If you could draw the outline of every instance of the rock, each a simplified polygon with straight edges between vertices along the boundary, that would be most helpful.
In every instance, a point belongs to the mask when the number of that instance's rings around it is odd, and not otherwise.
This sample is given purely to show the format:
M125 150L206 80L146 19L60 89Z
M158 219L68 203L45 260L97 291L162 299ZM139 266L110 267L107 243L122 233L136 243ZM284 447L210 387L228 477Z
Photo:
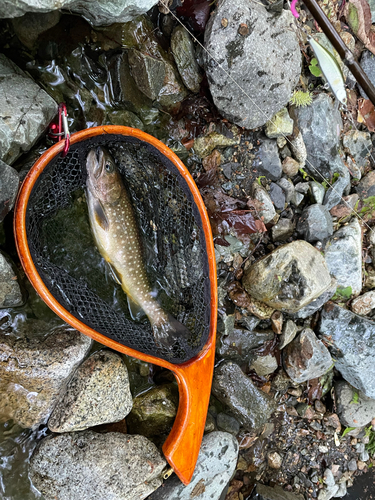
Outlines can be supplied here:
M345 148L347 148L350 154L354 158L355 162L358 167L363 167L367 164L369 156L371 152L372 146L371 136L370 133L356 130L349 130L343 137L343 144Z
M375 171L371 170L366 176L362 178L358 185L355 188L355 190L359 196L360 199L363 200L369 197L374 196L375 196Z
M30 0L26 3L22 0L15 0L10 3L6 0L0 0L0 18L11 18L23 16L26 13L43 13L55 11L57 7L60 9L66 9L73 13L79 14L94 26L109 25L115 23L124 23L150 10L158 1L152 0L115 0L109 3L105 0L60 0L58 4L53 0L47 0L42 2L39 0Z
M265 132L267 136L271 139L292 135L293 131L293 126L294 122L290 117L287 108L283 108L278 112L266 123L265 128Z
M280 241L284 241L291 237L293 235L294 229L295 228L294 224L290 219L286 219L282 218L271 228L272 240L275 242Z
M186 29L181 26L177 26L173 31L171 37L171 48L178 70L183 82L187 88L193 92L198 92L200 88L200 84L202 80L202 77L200 73L199 67L196 61L195 56L194 46L190 36Z
M357 470L357 462L355 458L351 459L348 463L348 470L353 472Z
M335 174L339 176L334 185L334 189L330 188L326 192L323 203L330 209L340 202L341 197L350 180L349 172L339 155L338 151L340 143L340 132L342 128L342 124L340 112L334 108L334 104L331 98L326 94L320 94L313 102L311 106L296 108L294 112L299 130L302 134L307 153L307 162L304 167L310 175L319 181L326 179L331 182Z
M351 304L351 308L354 313L359 315L364 316L370 313L375 307L375 291L369 291L358 297L353 300Z
M282 333L280 337L279 349L281 350L282 349L292 341L295 337L298 331L298 328L296 324L291 320L287 320L285 324L284 325Z
M90 431L83 431L75 433L67 433L44 439L34 453L30 462L30 478L33 484L42 494L46 500L77 500L97 498L110 498L114 500L143 500L162 484L161 473L166 463L154 444L143 436L135 436L112 432L100 434Z
M269 190L270 197L275 206L277 210L283 210L285 207L285 195L283 190L280 186L275 183L272 182L270 185L270 192Z
M340 203L332 208L330 211L331 215L338 218L346 217L352 214L353 214L353 210L356 206L359 199L359 198L358 194L354 193L354 194L344 197Z
M334 497L335 497L339 489L339 486L335 484L336 485L330 486L326 489L324 489L320 490L318 496L318 500L330 500Z
M254 182L251 189L251 195L253 199L257 202L256 206L259 217L262 218L263 222L266 224L272 221L277 215L274 206L270 197L265 189L256 182Z
M289 177L293 177L298 174L300 166L300 165L297 161L290 157L286 157L282 163L282 171Z
M107 114L107 124L126 126L141 129L139 130L144 130L144 126L142 121L140 120L136 114L126 110L110 110Z
M298 133L290 138L289 141L289 145L292 151L294 157L299 164L299 168L304 168L307 158L307 152L303 137L300 131L298 131Z
M220 335L217 341L216 352L221 358L228 359L241 363L249 363L255 357L253 350L261 346L265 342L274 339L274 332L267 330L254 330L250 331L245 329L236 328L228 335Z
M28 12L21 17L16 17L12 22L14 31L21 43L31 50L34 49L37 40L40 34L48 30L54 26L59 22L61 15L60 11L54 10L46 13L36 13Z
M278 153L278 149L276 141L268 139L264 139L261 144L254 160L253 165L257 171L260 175L264 175L267 179L271 180L276 181L281 178L282 172L282 168L280 159Z
M324 476L323 476L325 484L330 487L335 485L335 479L331 470L327 468L324 472Z
M340 483L339 484L339 489L336 493L335 499L336 498L341 498L346 496L347 495L347 491L346 482L344 481Z
M270 374L274 372L278 368L278 364L276 359L273 355L269 354L265 356L258 356L252 363L249 369L254 369L258 376L265 376Z
M338 306L330 302L324 306L321 314L320 329L321 339L326 341L330 347L333 356L336 360L335 367L341 374L346 381L369 397L375 399L375 361L374 357L375 339L375 323Z
M295 189L296 191L301 193L305 195L307 194L310 188L309 182L300 182L295 185Z
M178 478L174 475L169 478L162 486L150 496L148 500L193 500L220 499L223 492L226 488L235 471L238 457L238 444L236 439L231 434L223 432L213 432L204 436L192 480L189 485L184 486Z
M357 165L351 156L347 156L346 160L346 164L351 176L355 179L359 181L362 177L362 171L364 168Z
M324 199L325 194L325 190L323 186L317 182L315 181L311 181L310 183L310 187L311 191L314 201L318 204L322 204Z
M4 220L5 216L11 211L14 205L18 191L19 183L19 176L16 170L6 164L0 160L0 223Z
M332 218L326 206L318 204L313 204L304 209L297 224L297 231L303 235L304 239L312 243L318 241L323 241L333 234L333 225Z
M268 453L267 458L268 466L273 469L277 469L281 468L282 464L282 460L283 460L279 453L275 452L270 452L272 453Z
M331 279L328 269L323 257L318 250L305 241L298 240L278 248L252 265L244 274L243 285L247 292L259 300L276 309L294 313L318 297L331 286Z
M297 338L287 345L283 352L283 362L284 368L292 380L297 383L301 383L321 376L327 372L333 365L333 361L328 350L322 342L318 340L314 333L310 328L305 328Z
M244 257L246 257L248 253L248 249L241 240L235 237L230 235L225 235L224 239L229 245L227 246L215 244L215 252L217 261L221 260L226 263L233 262L234 256L235 254L239 254Z
M80 366L68 384L67 390L63 396L57 403L48 422L49 429L53 432L67 432L83 430L98 425L106 423L117 422L125 418L132 408L132 400L127 369L125 364L119 355L110 351L104 350L95 352Z
M353 427L358 428L368 425L375 416L375 400L365 396L362 392L355 389L345 381L337 381L335 384L335 390L337 410L341 423L347 427Z
M360 64L370 80L374 84L375 82L375 58L373 54L368 50L364 50L362 53L361 60ZM374 0L370 0L369 4L370 4L372 15L374 18L375 8L374 10L375 5L373 1ZM359 86L360 93L363 98L368 99L368 98L363 89Z
M25 301L25 297L18 280L18 274L14 264L6 254L0 251L0 308L17 307L23 305Z
M178 404L178 392L175 384L167 384L165 385L157 386L136 397L133 402L133 408L127 419L129 430L132 434L139 433L148 437L157 435L169 432L171 428L177 412Z
M237 307L245 309L253 315L260 319L269 319L273 313L274 309L268 306L263 302L261 302L249 296L241 286L238 282L233 282L227 287L228 295Z
M194 150L197 155L203 158L207 156L217 147L225 147L234 145L239 144L240 137L235 137L232 133L232 137L228 137L224 135L217 132L212 132L205 136L196 138L194 141Z
M57 112L57 105L51 97L13 63L2 54L0 54L0 159L6 163L11 164L23 153L28 151L45 131Z
M221 364L215 369L214 374L212 390L217 399L228 406L233 414L245 428L257 429L267 421L275 410L276 405L272 398L256 388L252 381L243 373L239 366L234 363L229 361Z
M293 183L289 180L285 178L281 178L277 183L283 190L285 193L286 202L288 203L293 202L295 205L296 199L296 194L295 189Z
M240 425L238 421L233 417L225 413L219 413L216 420L217 422L218 429L222 431L227 432L231 434L236 435L239 433L240 429Z
M252 129L263 125L289 101L291 94L299 79L301 68L301 58L296 34L288 29L291 19L289 12L283 11L280 16L275 17L257 2L241 0L221 0L208 21L205 31L205 46L209 53L204 54L205 67L213 99L221 114L241 127ZM239 32L241 22L247 26L246 33ZM229 24L224 28L221 21L225 17ZM239 84L234 86L233 81Z
M291 493L286 491L280 486L276 486L272 487L263 485L258 483L256 487L256 491L259 497L260 495L263 500L303 500L304 497L298 494Z
M337 280L337 285L345 288L350 286L352 289L352 294L357 295L361 292L362 286L362 238L361 227L356 217L349 224L342 227L334 233L332 237L327 242L325 249L325 258L329 271Z
M272 314L271 319L271 326L273 331L278 335L282 334L282 330L284 319L283 315L280 311L276 311Z
M38 320L29 319L12 334L0 333L0 392L2 396L0 403L0 415L6 420L11 418L21 426L27 428L36 428L47 421L61 393L72 374L88 353L93 341L72 328L65 326L61 326L51 329L48 324Z
M324 304L330 300L335 293L337 289L337 283L335 278L332 278L331 282L331 286L316 299L309 304L305 306L291 316L295 319L304 319L311 316L321 308Z

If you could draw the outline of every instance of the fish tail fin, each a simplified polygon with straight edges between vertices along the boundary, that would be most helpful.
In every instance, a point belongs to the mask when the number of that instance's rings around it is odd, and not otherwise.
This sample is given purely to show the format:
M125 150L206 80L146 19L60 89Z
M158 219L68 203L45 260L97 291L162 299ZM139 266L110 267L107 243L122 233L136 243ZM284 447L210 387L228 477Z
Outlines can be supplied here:
M177 320L170 314L168 314L165 321L157 325L153 324L153 332L156 343L163 347L170 347L177 341L187 341L191 337L191 333L187 327Z

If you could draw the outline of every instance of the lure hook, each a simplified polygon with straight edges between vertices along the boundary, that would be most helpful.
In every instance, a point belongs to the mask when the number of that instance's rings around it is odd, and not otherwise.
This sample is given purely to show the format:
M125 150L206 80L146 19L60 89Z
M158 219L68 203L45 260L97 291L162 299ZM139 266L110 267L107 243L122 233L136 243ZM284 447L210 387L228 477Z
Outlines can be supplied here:
M49 135L52 139L56 139L60 142L64 135L65 141L64 147L62 153L62 157L66 156L70 146L70 134L68 122L67 117L67 109L65 103L60 103L58 107L58 124L52 123L49 130Z

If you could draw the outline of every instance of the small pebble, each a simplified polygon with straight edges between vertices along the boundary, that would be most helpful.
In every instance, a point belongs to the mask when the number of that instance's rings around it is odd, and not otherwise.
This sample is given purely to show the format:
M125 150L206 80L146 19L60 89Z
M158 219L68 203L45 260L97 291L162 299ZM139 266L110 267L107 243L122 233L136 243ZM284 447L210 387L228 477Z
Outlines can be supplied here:
M364 462L359 460L357 463L357 466L358 470L362 471L366 466L366 462L365 464Z
M267 455L268 466L274 469L278 469L281 468L282 462L282 458L279 453L275 452L272 452Z
M357 469L357 463L355 459L354 458L349 461L347 466L349 471L356 471Z
M327 446L322 445L318 447L319 452L322 453L328 453L329 449Z

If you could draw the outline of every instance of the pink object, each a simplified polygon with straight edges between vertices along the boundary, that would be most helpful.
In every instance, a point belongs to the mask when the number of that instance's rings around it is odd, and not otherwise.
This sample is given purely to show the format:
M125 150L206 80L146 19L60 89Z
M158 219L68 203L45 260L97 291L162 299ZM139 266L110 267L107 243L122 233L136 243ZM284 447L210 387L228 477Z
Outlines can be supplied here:
M299 0L292 0L290 8L292 13L295 18L299 18L299 15L297 11L296 10L296 5L298 1Z

